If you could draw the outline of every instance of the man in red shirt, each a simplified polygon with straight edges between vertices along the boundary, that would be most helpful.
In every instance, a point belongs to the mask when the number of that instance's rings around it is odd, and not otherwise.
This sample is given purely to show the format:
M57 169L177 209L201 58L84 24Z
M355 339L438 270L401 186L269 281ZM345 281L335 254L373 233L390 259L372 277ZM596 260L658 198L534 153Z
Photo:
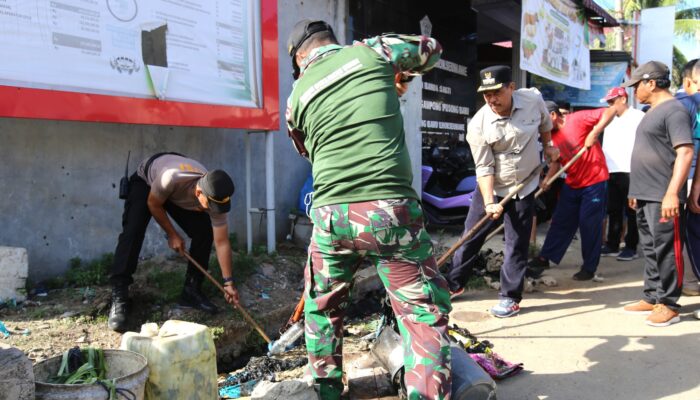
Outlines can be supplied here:
M564 117L561 113L557 104L551 101L545 101L553 123L552 138L555 147L560 148L560 158L550 165L548 176L542 181L545 182L559 170L561 163L566 163L584 146L588 149L567 171L567 176L559 197L549 230L539 256L531 261L530 266L534 269L548 268L550 260L557 264L561 261L577 230L581 230L581 245L583 264L578 272L572 278L576 280L589 280L593 278L598 265L601 253L603 220L606 212L606 183L609 176L605 158L598 137L615 116L615 108L604 108L574 112Z

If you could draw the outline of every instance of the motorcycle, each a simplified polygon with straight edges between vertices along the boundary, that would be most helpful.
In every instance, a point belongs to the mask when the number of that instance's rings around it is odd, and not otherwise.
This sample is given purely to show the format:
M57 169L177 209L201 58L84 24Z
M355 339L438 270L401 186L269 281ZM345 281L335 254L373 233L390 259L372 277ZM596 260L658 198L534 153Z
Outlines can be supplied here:
M477 188L474 163L470 150L466 144L456 144L446 150L442 150L436 145L431 146L423 155L424 165L422 165L422 201L427 223L438 225L462 224L471 205L473 193Z

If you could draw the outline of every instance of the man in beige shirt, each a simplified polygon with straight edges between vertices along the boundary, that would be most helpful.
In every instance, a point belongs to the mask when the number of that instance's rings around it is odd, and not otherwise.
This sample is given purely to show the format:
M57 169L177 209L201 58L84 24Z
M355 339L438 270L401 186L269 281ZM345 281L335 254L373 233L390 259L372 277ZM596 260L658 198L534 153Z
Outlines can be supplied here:
M487 235L503 214L505 225L505 259L500 274L500 302L490 310L495 317L509 317L519 312L528 253L529 240L534 209L534 191L538 188L539 179L532 179L504 208L497 203L511 192L541 164L538 139L544 144L545 156L550 159L558 159L558 150L551 143L552 123L541 95L534 89L515 89L510 68L506 66L493 66L480 71L481 85L477 91L483 94L486 103L474 116L468 126L467 137L474 159L479 190L475 191L465 225L465 235L486 212L492 219L456 251L447 278L453 298L461 293Z

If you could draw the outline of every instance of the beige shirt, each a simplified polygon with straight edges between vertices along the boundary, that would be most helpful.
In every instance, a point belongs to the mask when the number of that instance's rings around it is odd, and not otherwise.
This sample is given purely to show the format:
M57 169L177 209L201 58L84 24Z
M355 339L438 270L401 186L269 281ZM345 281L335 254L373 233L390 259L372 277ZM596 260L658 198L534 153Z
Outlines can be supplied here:
M144 170L147 159L142 161L138 168L137 173L150 187L151 193L160 200L168 201L179 207L187 210L204 212L194 193L197 182L208 170L196 160L176 155L167 154L156 158L150 166L148 176L146 176ZM226 215L206 211L209 215L213 226L222 226L227 224Z
M552 123L541 95L536 89L519 89L513 92L512 101L512 109L510 117L502 117L493 112L487 103L477 112L468 124L467 137L475 163L477 178L494 174L494 193L502 198L515 189L516 185L526 179L541 163L540 148L538 141L539 134L552 130ZM534 178L516 196L523 197L528 195L538 188L539 179Z

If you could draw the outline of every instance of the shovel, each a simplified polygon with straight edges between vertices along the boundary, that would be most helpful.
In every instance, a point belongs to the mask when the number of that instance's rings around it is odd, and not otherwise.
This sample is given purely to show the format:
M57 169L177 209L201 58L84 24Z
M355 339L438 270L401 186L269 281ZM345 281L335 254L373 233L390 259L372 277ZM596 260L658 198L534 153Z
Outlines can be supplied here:
M577 152L573 158L562 167L561 167L559 171L546 182L546 186L551 186L555 180L568 170L586 151L588 147L584 147ZM485 241L487 241L493 237L504 229L504 225L502 224L495 229L486 237ZM541 187L536 193L534 197L538 198L544 191Z
M260 335L269 345L271 341L262 329L252 318L237 301L231 306L238 311L244 318ZM184 251L184 256L204 274L225 296L227 293L221 284L214 278L196 261L194 260L188 252Z
M460 247L468 240L474 236L483 226L487 222L491 219L491 214L487 213L463 236L444 254L438 259L437 264L439 269L453 254ZM507 195L498 204L503 207L523 188L533 179L538 176L545 164L541 164L531 172L527 178L519 184ZM478 186L476 190L479 190Z

